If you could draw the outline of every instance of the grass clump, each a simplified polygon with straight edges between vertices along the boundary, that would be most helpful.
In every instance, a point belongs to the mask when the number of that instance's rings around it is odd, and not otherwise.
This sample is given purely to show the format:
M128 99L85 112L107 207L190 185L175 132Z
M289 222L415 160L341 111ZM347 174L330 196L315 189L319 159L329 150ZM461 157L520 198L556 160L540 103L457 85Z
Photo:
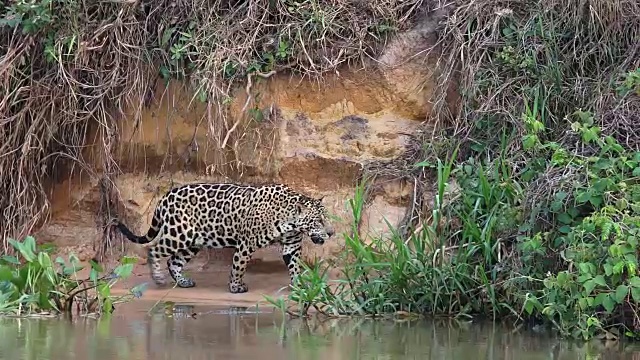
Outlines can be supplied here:
M221 153L234 150L243 137L241 119L229 119L228 110L235 89L239 86L246 90L248 97L242 108L248 114L261 114L260 104L251 90L251 84L279 72L294 73L319 79L325 73L343 64L363 65L367 58L377 56L391 34L409 27L424 0L379 0L363 2L356 0L288 0L256 1L190 0L178 2L167 0L88 2L73 0L18 0L1 4L0 11L0 91L4 96L0 104L0 232L4 252L11 251L7 238L22 238L47 219L49 212L46 190L50 183L79 171L101 182L102 196L98 226L104 228L117 210L118 198L111 179L118 173L118 165L112 156L119 146L118 131L123 121L139 122L142 111L153 99L157 83L177 79L191 85L194 100L207 103L208 136ZM87 158L86 146L99 143L96 158L103 162L96 167ZM242 165L232 159L230 163L213 164L216 172L223 172ZM126 114L134 117L124 120Z
M640 223L640 142L639 133L640 87L640 3L627 1L565 1L483 0L454 2L439 31L443 52L440 63L441 90L455 79L461 100L456 109L447 109L443 94L435 94L435 116L452 124L434 137L417 135L415 147L393 163L369 165L371 175L396 176L413 181L417 190L409 213L388 239L364 240L356 230L347 235L341 280L329 281L319 265L308 270L288 297L299 304L302 315L312 308L329 315L382 315L402 312L437 315L502 317L551 327L564 336L586 339L602 336L612 338L640 336L640 273L638 267L638 235ZM359 189L351 205L356 229L366 191ZM424 190L435 193L432 205L425 201Z
M59 256L53 261L48 251L38 249L34 238L29 236L22 241L9 240L19 256L4 255L0 260L0 315L9 316L81 315L100 314L110 314L114 309L114 305L134 297L140 297L144 287L134 287L128 295L117 296L111 295L111 287L120 279L126 278L131 275L136 259L124 258L118 266L109 273L105 272L101 265L91 261L89 275L86 279L78 278L78 272L84 268L73 254L66 260Z

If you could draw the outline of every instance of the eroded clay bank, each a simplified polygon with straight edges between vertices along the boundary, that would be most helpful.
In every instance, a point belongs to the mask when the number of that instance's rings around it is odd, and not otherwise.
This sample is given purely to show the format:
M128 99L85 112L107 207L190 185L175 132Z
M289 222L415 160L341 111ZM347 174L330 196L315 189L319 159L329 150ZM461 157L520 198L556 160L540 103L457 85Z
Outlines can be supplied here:
M342 220L335 225L337 232L347 231L351 217L347 201L353 194L365 162L391 159L402 153L409 138L422 124L431 109L429 100L436 82L427 58L414 55L433 45L430 23L403 34L389 45L377 63L362 71L343 70L329 75L320 83L279 73L252 86L252 94L259 94L259 102L254 97L250 116L239 116L247 96L244 88L238 88L229 115L224 119L212 115L210 107L194 99L184 84L159 82L150 105L141 113L131 112L119 128L119 143L114 155L120 171L114 182L131 228L140 234L147 230L156 201L167 189L180 184L197 181L230 181L222 175L220 169L234 169L235 177L247 182L282 182L313 196L323 196L328 210ZM35 235L39 241L55 243L62 253L75 252L83 261L95 255L94 244L103 235L96 226L95 218L99 202L98 180L85 175L72 177L54 187L51 199L51 219ZM177 289L173 291L194 300L216 298L209 292L216 291L221 302L246 300L265 292L272 292L287 284L287 275L278 247L257 251L247 279L252 294L228 298L225 285L231 252L226 250L204 252L187 267L198 282L198 290ZM364 236L375 236L387 232L386 220L395 225L403 217L410 198L412 186L396 181L383 183L367 207L361 228ZM305 259L332 257L343 247L340 236L321 247L306 242L303 249ZM149 281L146 266L135 269L134 283ZM126 252L144 257L144 250L126 243ZM209 291L202 296L188 291ZM236 119L241 119L230 134Z

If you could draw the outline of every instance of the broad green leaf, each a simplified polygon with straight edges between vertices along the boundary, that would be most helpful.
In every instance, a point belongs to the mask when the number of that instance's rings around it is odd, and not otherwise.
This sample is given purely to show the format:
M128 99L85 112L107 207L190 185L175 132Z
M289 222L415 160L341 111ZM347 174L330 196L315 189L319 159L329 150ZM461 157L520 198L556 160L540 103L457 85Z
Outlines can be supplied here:
M608 296L608 293L600 293L594 298L593 305L594 306L598 306L603 305L605 298L609 297Z
M89 262L91 266L92 270L94 270L98 273L100 273L104 272L104 270L101 264L98 263L92 259Z
M52 263L51 259L48 254L44 252L40 252L38 255L38 261L41 267L44 268L48 268L53 266L53 261Z
M138 260L136 257L126 256L124 256L121 261L121 262L123 265L132 264L136 264Z
M621 261L614 264L613 268L613 272L614 274L618 274L622 273L623 269L624 269L625 263Z
M603 275L597 275L594 279L595 283L603 287L607 287L607 285Z
M572 227L568 225L562 225L558 230L560 233L567 234L571 233L572 229Z
M591 197L591 193L587 191L581 191L583 192L579 192L576 197L576 201L580 203L584 203L589 201Z
M591 196L588 201L595 207L598 208L601 206L603 201L602 196L598 195L596 196Z
M97 284L99 274L97 270L93 268L90 271L89 279L95 284L96 282Z
M435 165L428 161L424 161L416 163L413 166L417 168L422 167L435 167L433 166Z
M582 137L583 141L588 144L594 141L598 138L598 134L596 129L593 127L588 127L590 128L585 127L584 129L583 127Z
M534 134L529 134L522 137L522 142L524 151L525 150L529 150L533 148L539 141L538 136Z
M563 202L558 200L556 200L551 202L550 207L551 211L556 212L560 211L561 210L563 206Z
M594 279L590 279L585 282L583 286L584 286L585 292L588 297L592 292L594 289L596 285L596 283Z
M636 276L633 276L633 277L629 279L629 284L631 287L640 289L640 277Z
M579 263L578 266L581 272L586 275L586 274L590 274L592 273L591 271L592 267L590 263L586 262L581 262L583 263Z
M0 282L3 281L10 281L14 278L14 274L12 270L7 266L0 266Z
M28 253L31 260L28 261L32 261L35 260L36 256L36 245L35 238L31 236L26 236L23 243L24 245L24 250Z
M609 169L612 165L612 161L610 159L606 158L599 158L593 166L595 168L599 170ZM593 185L598 191L602 191L606 188L607 184L610 180L606 178L601 178L603 179L598 179ZM602 184L598 183L602 182Z
M602 304L605 309L608 313L610 313L614 310L615 306L615 300L612 298L613 294L606 294L608 295L604 297Z
M528 315L530 315L533 313L534 307L534 305L528 298L526 302L525 300L524 308Z
M49 281L49 282L52 286L56 286L59 285L58 282L58 276L55 270L52 266L45 268L44 271L46 277Z
M63 269L63 274L67 276L72 275L84 269L84 266L75 266L77 267L69 266L65 266Z
M110 298L106 298L108 299L105 299L103 304L103 308L102 310L106 313L111 313L113 309L113 304L111 299Z
M628 201L624 198L620 198L615 201L615 205L618 210L625 210L629 206Z
M559 191L554 195L555 199L559 201L563 201L567 196L568 195L567 193L563 191Z
M29 262L33 261L35 255L30 252L24 242L18 242L10 238L9 242L22 256L27 262Z
M625 299L629 292L629 289L627 285L619 285L616 289L615 294L615 298L616 302L620 304L623 303Z
M561 223L567 225L571 224L573 221L572 217L567 213L562 213L558 215L557 220Z
M10 264L17 265L21 265L21 264L18 258L14 256L8 255L2 256L2 261L3 261Z
M72 252L69 256L69 261L72 267L73 266L78 267L80 263L80 262L79 258L73 253Z
M566 271L562 271L558 273L556 277L558 283L561 285L565 284L568 280L569 277Z
M111 289L110 288L108 284L109 283L101 283L97 288L98 293L102 299L105 299L109 297L111 293L110 292Z
M611 276L613 273L613 269L611 265L609 264L604 264L603 268L604 266L605 273L607 276Z
M584 310L588 308L588 303L587 298L583 298L585 297L578 299L578 303L581 309Z
M132 273L134 265L130 263L126 264L120 265L115 268L113 272L119 277L121 278L125 278L129 277Z

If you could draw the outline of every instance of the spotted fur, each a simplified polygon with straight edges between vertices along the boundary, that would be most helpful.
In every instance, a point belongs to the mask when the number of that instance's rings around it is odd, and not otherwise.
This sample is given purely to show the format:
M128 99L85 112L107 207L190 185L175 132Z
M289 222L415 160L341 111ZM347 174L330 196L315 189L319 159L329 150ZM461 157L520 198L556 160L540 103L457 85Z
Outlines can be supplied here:
M235 248L228 286L230 293L243 293L249 290L243 279L248 263L256 250L275 243L283 244L283 260L288 268L291 281L300 273L300 254L303 235L308 235L315 244L322 244L334 234L321 199L316 199L300 194L282 184L254 186L220 183L198 183L184 185L170 190L159 200L148 232L143 236L134 235L122 222L116 221L115 225L130 241L148 246L148 263L152 278L157 285L164 285L166 281L161 266L161 259L168 257L167 266L171 276L179 287L186 288L195 286L195 282L182 274L184 266L203 248Z

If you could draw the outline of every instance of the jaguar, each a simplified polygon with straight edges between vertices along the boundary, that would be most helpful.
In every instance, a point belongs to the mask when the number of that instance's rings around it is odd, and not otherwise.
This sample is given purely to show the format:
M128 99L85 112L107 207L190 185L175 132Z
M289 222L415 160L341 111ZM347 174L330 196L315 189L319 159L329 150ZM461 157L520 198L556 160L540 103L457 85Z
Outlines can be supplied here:
M277 243L282 244L282 258L288 270L291 283L301 272L301 251L303 236L307 235L314 244L322 245L335 233L322 200L304 195L283 184L247 185L228 183L191 183L170 189L158 200L149 229L145 235L138 236L119 220L114 220L113 225L131 242L147 246L147 261L153 282L161 286L167 283L161 264L163 259L168 258L166 264L170 275L178 287L187 288L196 286L195 281L183 274L184 266L204 248L235 248L228 284L228 291L234 294L248 292L244 278L248 264L256 250Z

